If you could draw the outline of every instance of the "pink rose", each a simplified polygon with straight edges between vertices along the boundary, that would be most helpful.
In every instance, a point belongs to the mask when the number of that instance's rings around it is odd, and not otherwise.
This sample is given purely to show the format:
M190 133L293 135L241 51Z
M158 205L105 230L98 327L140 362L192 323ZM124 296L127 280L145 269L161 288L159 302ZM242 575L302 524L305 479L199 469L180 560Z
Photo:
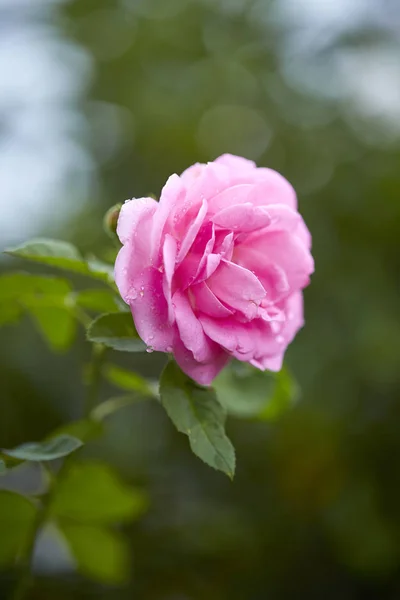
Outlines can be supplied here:
M200 384L208 385L232 357L247 362L262 370L280 371L285 350L303 324L302 289L307 285L314 266L310 252L311 236L298 210L295 191L285 178L271 169L259 168L250 160L226 154L207 164L195 164L179 176L175 174L168 179L158 203L150 198L134 199L125 203L120 211L117 232L123 246L118 255L115 267L115 278L122 297L130 307L138 333L151 350L171 352L184 372Z

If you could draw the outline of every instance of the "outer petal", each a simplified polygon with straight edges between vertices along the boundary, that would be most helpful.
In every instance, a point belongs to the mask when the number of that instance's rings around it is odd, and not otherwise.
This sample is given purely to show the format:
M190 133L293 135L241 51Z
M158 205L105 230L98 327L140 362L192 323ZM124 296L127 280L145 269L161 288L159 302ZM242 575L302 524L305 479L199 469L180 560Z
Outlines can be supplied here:
M177 228L186 230L190 223L190 210L199 206L204 199L208 201L231 184L229 169L222 165L212 162L207 164L198 164L194 165L182 173L181 178L186 188L186 196L185 201L182 205L178 206L174 212L173 218Z
M252 182L256 185L254 202L259 205L280 204L285 204L294 209L297 209L297 199L295 191L291 184L279 173L274 170L266 168L258 168L255 173Z
M284 353L298 331L304 325L303 312L303 294L297 291L286 300L284 309L286 318L283 323L277 321L271 324L271 331L275 338L276 343L280 346L279 352L271 356L270 348L263 348L264 355L257 356L257 364L253 363L259 368L263 370L279 371L282 367ZM272 334L268 334L270 338Z
M271 219L270 223L267 227L268 231L285 231L294 232L298 227L302 219L299 213L295 210L284 204L271 204L265 207Z
M202 163L195 163L183 171L180 176L181 179L185 185L187 187L194 184L202 174L203 170L206 165Z
M174 211L181 205L183 205L185 198L185 188L181 180L178 175L175 174L170 176L162 191L156 212L153 219L153 224L151 238L150 242L151 246L151 257L156 265L160 250L160 245L166 224Z
M281 231L283 232L263 232L262 235L254 234L250 235L244 243L237 246L234 255L237 262L252 271L254 271L263 279L275 266L279 269L283 270L286 275L290 290L295 291L304 287L309 283L309 277L314 269L314 264L313 259L309 251L299 238L296 235Z
M245 362L250 361L255 359L259 361L265 357L273 357L283 352L286 346L285 339L281 336L273 334L270 324L260 319L256 319L250 322L243 323L239 321L234 317L223 319L213 319L205 315L200 315L199 319L207 336L223 347L239 360Z
M176 291L173 297L173 303L175 311L175 317L180 337L185 347L192 352L194 359L198 362L207 362L212 359L211 342L205 335L201 324L195 315L188 299L186 295L179 291Z
M285 326L282 332L288 344L291 342L299 330L303 327L304 323L303 298L303 293L299 291L293 294L287 299L285 308L286 318Z
M207 285L216 296L227 306L240 311L249 319L254 318L257 314L257 308L260 304L261 300L267 296L265 290L260 282L252 272L234 263L223 260L215 272L207 281Z
M229 186L216 195L209 201L210 213L215 214L233 205L242 204L250 202L252 203L252 196L254 196L254 186L252 182L244 183Z
M256 360L251 361L252 365L261 370L267 370L271 371L278 372L282 369L284 357L284 353L280 353L273 357L267 358L262 359L261 362Z
M256 184L256 190L252 202L257 205L276 204L276 203L285 204L295 209L297 205L296 193L290 183L279 173L273 169L265 168L257 168L254 162L236 156L228 155L223 155L214 161L218 164L228 167L230 175L230 185L245 184Z
M149 266L151 260L150 253L149 239L152 231L152 220L157 208L157 203L151 199L145 199L147 202L140 202L136 205L137 200L132 200L124 205L125 209L121 211L118 223L119 234L121 238L126 240L125 244L121 249L118 254L115 265L115 280L121 295L124 300L129 304L132 294L135 294L134 281L137 275L145 268ZM128 231L131 236L128 240L127 236ZM135 225L130 228L130 224Z
M172 347L174 335L175 327L170 325L168 321L168 305L163 293L163 275L159 270L152 267L149 267L134 279L134 291L130 301L130 305L136 328L140 336L147 345L157 351L168 352Z
M173 347L174 356L178 364L185 373L199 384L207 386L211 384L213 380L229 361L231 357L224 350L211 342L213 356L211 361L206 363L200 363L195 360L192 353L186 348L178 336L176 336Z
M300 219L300 221L296 230L296 234L301 240L308 249L310 250L312 245L312 238L310 232L303 219Z
M299 237L308 250L311 248L311 235L300 214L295 210L284 204L275 204L262 207L270 216L271 220L266 229L267 232L278 231L285 231L293 233ZM246 234L242 234L236 238L237 244L245 242L246 238Z
M257 351L257 341L254 335L254 329L251 323L243 323L239 322L233 317L222 319L216 319L200 314L199 319L207 336L240 360L248 361L252 359Z
M229 170L221 164L217 164L215 161L205 164L201 163L197 163L187 169L181 174L181 178L185 185L188 191L188 199L195 203L198 197L208 199L217 194L229 184Z
M262 207L257 207L250 203L245 203L241 204L236 204L225 208L218 212L212 217L212 221L219 227L239 232L251 232L268 226L271 222L271 218L266 208Z
M122 245L133 239L138 230L138 226L141 221L146 215L154 213L158 205L154 199L150 198L135 198L125 202L122 206L119 215L117 226L117 233Z
M252 170L256 168L256 164L252 161L239 156L228 154L224 154L213 161L218 164L222 164L226 166L230 169L235 172L243 173L247 173Z

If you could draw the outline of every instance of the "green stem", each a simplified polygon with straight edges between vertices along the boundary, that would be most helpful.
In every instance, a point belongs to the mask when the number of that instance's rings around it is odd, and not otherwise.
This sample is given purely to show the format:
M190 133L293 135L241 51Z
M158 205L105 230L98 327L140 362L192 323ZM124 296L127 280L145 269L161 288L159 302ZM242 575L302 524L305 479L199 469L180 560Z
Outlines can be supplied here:
M48 470L47 466L42 463L42 467L45 471L48 477L48 490L41 500L41 504L38 510L29 539L24 550L21 562L21 572L16 585L12 598L12 600L24 600L31 587L33 581L32 564L37 537L40 531L47 519L52 497L55 487L62 477L67 467L70 463L71 456L66 458L56 477ZM89 417L90 413L97 404L100 388L103 364L106 350L105 346L99 344L93 346L86 400L84 409L85 417Z
M90 366L86 399L84 410L84 416L88 417L97 404L100 389L102 372L104 360L105 359L106 347L101 344L94 344L92 351L92 360Z

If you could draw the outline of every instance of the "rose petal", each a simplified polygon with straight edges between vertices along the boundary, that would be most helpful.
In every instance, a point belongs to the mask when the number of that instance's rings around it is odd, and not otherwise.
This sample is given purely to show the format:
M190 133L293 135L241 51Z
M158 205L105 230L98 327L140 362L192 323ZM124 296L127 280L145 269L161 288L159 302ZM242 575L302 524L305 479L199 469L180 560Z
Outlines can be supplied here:
M213 215L233 205L242 204L250 202L251 195L254 195L254 185L251 183L245 183L247 184L232 185L213 197L209 202L210 211Z
M219 245L217 235L216 238L215 248L214 252L229 261L231 260L233 254L234 246L234 235L232 231L222 239L222 243Z
M186 196L184 202L177 206L174 212L173 217L177 230L186 231L190 224L191 220L190 214L193 208L198 210L203 199L208 200L227 188L230 184L229 170L225 166L214 163L202 164L197 163L182 173L181 178L186 188Z
M252 170L256 168L256 164L252 161L239 156L228 154L223 154L214 161L215 163L224 165L236 173L238 172L243 173L247 173Z
M181 339L186 348L192 352L194 359L198 362L206 362L212 359L212 353L210 349L210 341L205 335L201 324L194 313L187 296L178 290L173 296L173 303L177 325Z
M198 233L204 221L207 211L208 206L206 200L203 200L202 204L196 217L190 226L185 236L182 241L178 254L177 259L177 263L180 264L186 256L195 240Z
M186 187L192 186L198 179L202 174L203 170L206 165L202 163L195 163L186 169L181 173L180 177Z
M204 282L191 286L190 292L193 296L198 310L210 316L217 318L223 318L235 314L222 304L210 289L205 282Z
M176 279L181 290L187 289L195 280L198 275L204 268L207 258L212 251L214 246L215 236L213 224L210 222L202 227L189 253L178 267L176 271Z
M299 238L295 235L283 231L281 232L264 232L260 235L256 233L249 235L245 242L236 246L234 255L237 263L256 273L263 282L275 271L275 275L280 268L286 276L288 284L288 292L304 288L309 282L309 277L314 269L313 259L309 251Z
M207 279L215 272L219 265L221 261L221 256L213 253L211 253L206 259L205 271L204 276ZM199 277L195 279L198 281Z
M221 165L228 167L230 175L230 184L235 186L239 184L255 184L255 188L253 197L249 201L256 205L277 204L285 204L295 209L297 208L297 197L294 189L288 181L279 173L273 169L265 168L256 168L255 163L244 158L230 155L224 155L216 159L215 163Z
M200 315L199 319L207 336L231 353L234 356L242 358L239 359L246 361L252 359L257 351L256 339L254 335L254 330L252 326L252 322L242 323L238 322L234 317L230 317L223 319L215 319L205 315Z
M195 381L201 385L208 386L229 361L231 357L221 348L217 344L210 342L212 349L212 360L206 363L200 363L195 360L192 353L186 348L178 336L176 336L173 347L174 358L182 370L184 372Z
M164 352L168 352L172 346L175 327L168 324L168 305L163 290L163 275L159 270L152 267L149 267L134 279L134 292L130 300L130 305L137 331L144 342L155 350Z
M249 319L254 318L257 314L257 308L260 304L261 300L267 296L265 290L260 282L252 272L234 263L223 260L218 268L212 276L208 278L207 285L216 296L227 306L240 311Z
M150 198L133 199L125 202L122 206L119 214L117 226L117 234L122 244L124 244L132 240L137 232L137 229L140 222L146 215L154 213L158 205L154 199Z
M258 168L253 172L251 181L255 184L252 200L256 205L284 204L294 209L297 209L297 197L294 189L287 179L275 170L267 168Z
M160 252L160 245L161 241L167 221L172 215L177 206L178 206L184 202L185 194L186 190L181 180L178 175L175 174L170 176L162 191L158 206L153 218L153 223L151 239L150 243L151 247L151 254L152 260L156 262Z
M246 362L254 359L259 360L265 357L275 356L283 351L287 345L283 337L272 333L270 324L260 319L254 319L253 321L244 323L239 321L234 317L230 317L225 319L214 319L205 315L200 315L199 319L207 336L227 350L238 360Z
M297 333L304 325L303 295L302 292L295 292L286 300L284 309L286 316L286 320L284 328L282 330L282 334L285 338L288 344L292 341Z
M310 232L303 219L301 217L300 219L297 228L295 232L296 234L306 247L306 248L310 250L312 246L312 238Z
M299 213L288 206L283 204L271 204L265 207L271 217L271 221L267 227L268 231L280 231L282 230L292 232L296 231L297 227L302 219Z
M131 296L131 290L134 289L134 279L143 269L149 266L151 259L150 255L149 238L151 234L152 226L152 220L158 204L154 201L148 202L142 202L135 206L136 199L125 204L126 210L122 212L118 223L121 239L125 239L126 243L120 250L117 256L114 269L115 277L115 281L122 298L129 304ZM128 225L131 221L133 217L134 227L131 232L131 237L127 240Z
M268 226L271 222L271 218L266 208L262 207L257 207L250 203L246 203L242 204L236 204L225 208L215 214L212 218L212 220L217 226L239 232L251 232Z
M167 301L168 307L168 320L171 325L174 321L174 313L172 303L172 279L174 274L177 249L177 242L170 234L166 234L163 246L163 262L164 266L163 289L164 295Z
M275 372L279 372L282 369L284 357L284 353L269 358L265 358L260 361L255 359L251 361L250 360L251 364L262 371L267 370Z

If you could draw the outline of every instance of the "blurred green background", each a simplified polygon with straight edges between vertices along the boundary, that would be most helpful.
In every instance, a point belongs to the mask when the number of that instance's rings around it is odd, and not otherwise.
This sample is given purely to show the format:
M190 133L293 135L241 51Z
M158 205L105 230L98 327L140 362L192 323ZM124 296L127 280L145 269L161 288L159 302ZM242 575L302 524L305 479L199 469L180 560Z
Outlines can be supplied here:
M191 454L185 437L177 433L157 403L142 403L123 410L108 421L106 438L88 445L83 455L108 461L126 481L148 490L150 506L146 514L126 530L131 546L132 581L125 587L99 585L77 575L62 552L42 542L35 558L37 578L30 597L42 600L79 598L169 600L399 599L400 595L400 327L399 311L400 153L400 5L396 0L211 0L0 0L0 236L2 248L37 234L65 238L106 259L113 249L102 229L102 215L113 203L160 190L167 177L197 161L209 161L225 151L243 155L282 172L297 188L301 212L312 232L316 272L305 294L306 326L287 353L287 362L302 388L302 399L274 425L229 419L228 432L237 450L238 466L234 483L205 466ZM42 438L59 425L79 416L83 400L81 373L90 351L81 333L69 352L53 355L29 320L0 329L0 372L1 390L0 447ZM163 356L116 355L118 363L155 377L163 365ZM15 574L7 570L0 581L0 597L5 599ZM22 264L3 257L0 270L22 268ZM104 385L103 398L112 392ZM33 485L27 474L23 485Z

